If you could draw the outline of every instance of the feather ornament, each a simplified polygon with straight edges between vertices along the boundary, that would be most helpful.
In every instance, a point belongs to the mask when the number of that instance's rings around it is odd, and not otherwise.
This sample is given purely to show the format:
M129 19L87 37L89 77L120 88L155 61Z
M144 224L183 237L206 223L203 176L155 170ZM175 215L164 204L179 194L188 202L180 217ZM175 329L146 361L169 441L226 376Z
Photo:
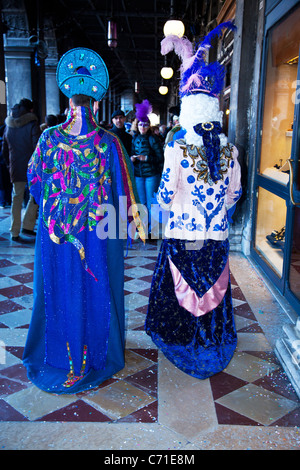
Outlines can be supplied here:
M181 74L181 80L179 92L181 98L186 95L194 93L203 92L216 97L219 95L223 87L225 74L225 70L223 66L217 62L206 64L206 58L207 52L212 45L212 40L217 37L221 37L224 29L236 30L236 28L230 20L219 25L211 31L193 51L193 44L186 38L180 38L176 36L167 36L161 42L161 54L165 55L173 50L180 57L182 62L180 70Z
M136 109L136 118L139 120L137 121L142 121L144 122L149 121L148 115L152 112L152 106L150 102L146 99L141 102L143 103L138 103L135 105Z
M188 39L183 37L181 38L175 35L169 35L164 38L161 42L161 55L165 55L173 50L183 61L193 56L193 45Z
M224 29L229 29L233 31L236 30L236 27L232 21L228 21L220 24L204 37L204 39L199 46L207 48L206 47L210 48L212 40L217 37L221 38Z

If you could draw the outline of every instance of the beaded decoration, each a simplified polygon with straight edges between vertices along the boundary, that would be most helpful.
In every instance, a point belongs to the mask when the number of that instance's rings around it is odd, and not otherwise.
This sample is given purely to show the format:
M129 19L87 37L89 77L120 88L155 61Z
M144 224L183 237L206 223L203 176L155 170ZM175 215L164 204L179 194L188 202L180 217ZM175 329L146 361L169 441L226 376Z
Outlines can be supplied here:
M103 60L95 51L85 48L74 48L65 53L61 58L57 67L57 71L56 76L58 85L63 94L70 98L74 95L79 94L83 94L91 97L98 101L99 101L103 98L107 91L109 83L109 78L107 68Z
M219 136L222 131L221 124L217 121L211 121L213 122L200 123L194 126L195 132L202 137L206 155L211 177L214 182L221 178L220 173L220 140Z
M68 375L68 379L64 382L63 386L68 388L69 387L73 386L73 385L84 377L85 370L86 366L87 351L87 347L88 346L84 345L83 352L83 357L82 366L80 371L80 375L78 376L75 375L74 366L70 350L69 342L67 342L67 348L68 356L70 367L70 371Z

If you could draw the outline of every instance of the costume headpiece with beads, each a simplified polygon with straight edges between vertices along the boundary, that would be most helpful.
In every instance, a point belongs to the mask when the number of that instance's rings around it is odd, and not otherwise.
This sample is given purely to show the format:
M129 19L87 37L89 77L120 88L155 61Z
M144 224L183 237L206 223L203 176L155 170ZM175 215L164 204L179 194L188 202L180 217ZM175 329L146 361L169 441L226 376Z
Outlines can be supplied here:
M58 63L56 75L58 85L63 94L70 98L74 95L81 94L94 98L97 102L103 98L107 91L109 83L109 75L105 64L102 58L95 52L86 48L76 48L71 50L70 50L63 55Z

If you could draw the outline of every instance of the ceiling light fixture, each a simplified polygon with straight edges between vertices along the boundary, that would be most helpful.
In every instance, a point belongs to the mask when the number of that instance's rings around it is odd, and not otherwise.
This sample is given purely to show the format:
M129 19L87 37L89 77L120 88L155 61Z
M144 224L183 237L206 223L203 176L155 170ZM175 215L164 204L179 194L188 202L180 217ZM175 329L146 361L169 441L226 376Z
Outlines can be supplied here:
M166 95L168 92L168 87L163 85L162 84L159 88L159 93L162 95Z
M175 18L174 11L174 2L175 1L171 0L170 14L170 18L165 24L163 30L165 36L174 35L181 37L183 36L185 31L185 27L182 21Z
M164 66L161 70L161 74L162 78L166 79L170 79L173 75L173 69L170 67Z
M170 19L172 20L168 20L165 24L163 30L165 36L174 35L178 36L179 38L183 36L185 31L185 27L182 21L178 20Z
M108 45L110 48L116 48L117 46L117 22L112 19L111 18L108 22L108 33L107 37Z

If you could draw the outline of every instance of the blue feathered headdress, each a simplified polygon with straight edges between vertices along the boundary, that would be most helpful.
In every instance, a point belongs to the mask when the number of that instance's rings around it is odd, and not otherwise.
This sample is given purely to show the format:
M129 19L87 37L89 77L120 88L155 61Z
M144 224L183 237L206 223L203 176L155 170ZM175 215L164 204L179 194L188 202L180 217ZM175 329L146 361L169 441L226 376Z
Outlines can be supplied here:
M161 54L165 55L172 50L182 59L181 72L181 79L179 93L181 98L188 95L201 92L216 97L221 93L224 84L225 68L218 62L207 64L205 60L207 52L211 46L212 39L216 37L220 37L225 28L235 30L236 28L232 22L228 21L220 24L209 33L197 47L193 52L193 46L187 38L181 38L171 35L164 38L161 43Z

